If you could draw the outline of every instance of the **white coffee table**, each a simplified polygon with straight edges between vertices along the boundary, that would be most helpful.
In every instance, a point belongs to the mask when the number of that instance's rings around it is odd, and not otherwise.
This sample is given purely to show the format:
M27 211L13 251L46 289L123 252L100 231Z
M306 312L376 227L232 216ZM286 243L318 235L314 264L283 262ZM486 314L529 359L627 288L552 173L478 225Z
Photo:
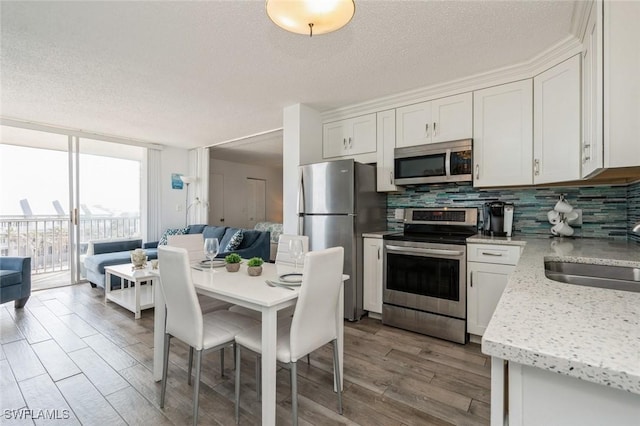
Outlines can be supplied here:
M140 319L142 310L154 307L154 303L153 280L158 276L153 274L151 268L137 269L133 269L133 264L128 264L114 265L105 267L105 303L111 301L127 309L135 314L135 319ZM111 290L111 275L120 277L121 287L119 290ZM125 287L125 280L130 281ZM146 282L146 285L142 285L141 282Z

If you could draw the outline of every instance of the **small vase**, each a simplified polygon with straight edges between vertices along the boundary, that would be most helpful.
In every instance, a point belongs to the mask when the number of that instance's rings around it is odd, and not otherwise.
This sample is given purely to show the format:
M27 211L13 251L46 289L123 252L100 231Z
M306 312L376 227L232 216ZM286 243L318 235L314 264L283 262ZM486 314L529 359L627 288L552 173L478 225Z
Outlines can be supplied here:
M130 251L131 263L133 264L133 268L136 269L143 269L146 265L147 259L146 252L142 249L136 249L132 251Z
M240 267L240 263L227 263L225 266L227 271L230 272L236 272L238 271Z
M250 276L260 276L262 272L262 266L253 266L247 268L249 277Z

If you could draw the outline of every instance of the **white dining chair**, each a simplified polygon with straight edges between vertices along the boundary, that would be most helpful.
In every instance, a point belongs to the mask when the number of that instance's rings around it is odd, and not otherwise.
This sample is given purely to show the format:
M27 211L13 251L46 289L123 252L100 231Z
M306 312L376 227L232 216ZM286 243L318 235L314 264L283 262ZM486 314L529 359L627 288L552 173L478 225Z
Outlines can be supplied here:
M198 411L198 402L202 355L203 351L220 350L221 360L221 373L224 373L224 347L233 345L236 334L260 324L253 319L227 310L216 311L203 315L192 280L187 250L182 248L167 246L158 247L160 287L166 303L166 325L164 339L164 358L160 404L160 408L164 407L166 390L170 343L171 338L175 337L189 345L190 349L189 357L188 380L190 385L194 351L195 353L195 376L194 393L193 424L197 425Z
M337 316L340 291L343 282L342 278L344 257L344 250L341 246L318 251L310 252L306 255L303 271L303 279L292 321L278 328L276 355L278 361L290 370L292 401L292 423L297 426L297 361L331 341L333 345L333 367L338 399L338 412L342 415L342 401L337 341ZM236 423L239 423L240 379L240 362L242 347L257 354L261 354L261 327L255 327L236 335L236 377L235 390L236 404L235 409ZM257 386L262 386L258 381Z
M306 254L309 250L309 237L302 235L281 234L278 241L278 246L277 250L275 263L278 265L294 266L296 262L292 256L289 249L289 242L292 240L301 240L303 248L303 254ZM298 267L301 267L304 261L304 257L302 260L298 262Z
M189 262L192 263L200 261L204 259L204 250L203 252L204 239L202 234L184 234L182 235L170 235L167 239L167 246L178 247L186 249L188 254ZM231 305L229 303L203 295L198 294L198 299L203 313L206 313L218 310L228 309Z
M307 236L280 234L278 242L278 249L275 262L276 266L295 267L295 261L289 253L289 240L298 239L302 241L303 250L303 254L306 254L309 250L309 237ZM238 305L234 305L229 308L230 311L240 313L244 315L250 316L258 320L261 320L261 313ZM290 307L278 311L278 319L290 318L293 314L294 307ZM299 268L304 264L304 259L297 263Z
M205 259L203 248L204 240L202 233L193 234L171 235L167 237L167 245L170 246L183 248L187 250L189 261L192 262L199 261Z

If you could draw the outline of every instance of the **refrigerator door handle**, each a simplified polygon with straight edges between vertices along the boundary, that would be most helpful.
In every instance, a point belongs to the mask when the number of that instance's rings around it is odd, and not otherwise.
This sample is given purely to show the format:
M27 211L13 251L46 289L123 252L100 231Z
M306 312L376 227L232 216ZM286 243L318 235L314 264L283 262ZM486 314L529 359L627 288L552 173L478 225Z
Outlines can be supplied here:
M304 187L304 174L302 170L303 169L299 169L300 176L299 177L299 181L298 202L298 213L304 213L305 200ZM301 235L300 232L299 235Z

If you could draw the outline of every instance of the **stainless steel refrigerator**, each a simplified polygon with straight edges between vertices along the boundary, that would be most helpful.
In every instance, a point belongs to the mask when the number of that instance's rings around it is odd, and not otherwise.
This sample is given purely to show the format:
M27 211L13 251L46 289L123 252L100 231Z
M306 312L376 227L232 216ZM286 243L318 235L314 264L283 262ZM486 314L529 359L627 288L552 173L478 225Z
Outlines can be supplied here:
M345 304L344 315L347 320L356 321L364 314L363 305L363 284L362 280L363 256L362 232L386 230L386 194L376 192L376 170L375 166L358 163L352 160L338 160L301 166L301 177L299 199L299 209L300 233L309 237L309 250L318 250L338 246L345 247L344 272L351 277L345 283L344 300Z

